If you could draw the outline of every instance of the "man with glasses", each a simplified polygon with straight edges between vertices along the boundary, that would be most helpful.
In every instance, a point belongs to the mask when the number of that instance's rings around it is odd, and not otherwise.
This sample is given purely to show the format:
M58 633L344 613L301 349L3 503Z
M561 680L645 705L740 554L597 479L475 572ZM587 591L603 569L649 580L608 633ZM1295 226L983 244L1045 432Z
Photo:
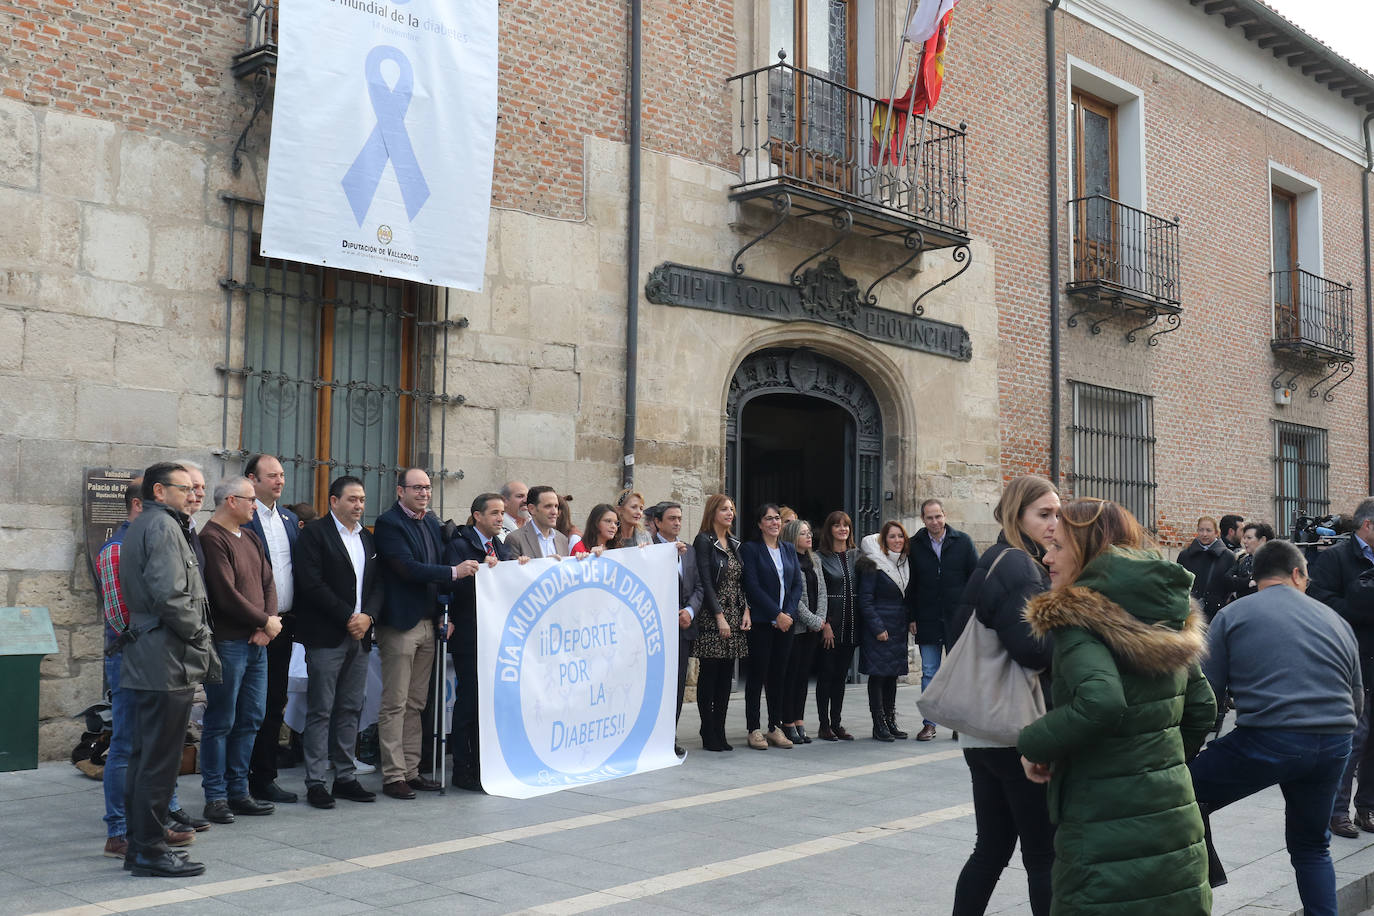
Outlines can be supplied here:
M273 455L252 455L245 464L244 474L251 483L255 496L254 511L246 527L256 535L272 568L277 595L277 605L284 633L268 644L266 700L262 723L254 744L249 776L252 797L275 803L295 803L298 796L276 785L279 742L287 695L294 629L291 614L294 596L293 557L300 526L297 516L279 502L286 484L282 462Z
M166 843L164 827L181 762L181 752L197 683L215 684L221 677L219 661L213 649L205 587L190 541L186 502L193 489L188 472L180 465L164 462L150 466L143 472L142 511L130 524L122 541L119 584L129 614L127 631L119 636L123 657L119 686L128 694L132 711L132 742L126 781L128 841L124 867L137 876L188 877L204 873L204 865L173 854Z
M204 816L215 823L232 824L236 815L265 816L275 811L272 802L255 799L250 793L248 772L254 745L264 714L267 685L267 645L281 633L273 570L255 534L247 526L254 513L256 494L252 483L242 476L222 480L215 489L216 510L200 535L206 560L205 573L217 650L223 666L223 682L207 686L201 757L202 784L206 801Z
M421 468L408 468L397 474L397 502L375 521L374 540L383 569L384 608L376 629L383 679L378 728L384 794L397 799L415 799L415 791L438 791L440 783L419 773L423 733L422 712L426 704L436 656L436 622L441 612L437 596L451 592L453 581L475 574L476 563L443 564L442 523L429 509L433 488L428 474Z

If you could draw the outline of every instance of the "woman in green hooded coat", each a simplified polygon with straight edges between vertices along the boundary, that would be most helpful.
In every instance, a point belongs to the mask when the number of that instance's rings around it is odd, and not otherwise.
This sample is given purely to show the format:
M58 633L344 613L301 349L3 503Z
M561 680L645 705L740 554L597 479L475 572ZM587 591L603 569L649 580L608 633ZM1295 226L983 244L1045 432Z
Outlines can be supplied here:
M1211 903L1203 825L1185 761L1198 751L1215 717L1215 700L1199 666L1205 643L1205 624L1189 596L1191 574L1164 559L1130 513L1112 502L1080 499L1062 506L1060 522L1045 558L1053 589L1029 602L1024 615L1036 635L1054 634L1052 711L1021 731L1019 745L1028 778L1049 783L1048 804L1056 831L1052 915L1099 914L1114 916L1189 916L1210 913Z

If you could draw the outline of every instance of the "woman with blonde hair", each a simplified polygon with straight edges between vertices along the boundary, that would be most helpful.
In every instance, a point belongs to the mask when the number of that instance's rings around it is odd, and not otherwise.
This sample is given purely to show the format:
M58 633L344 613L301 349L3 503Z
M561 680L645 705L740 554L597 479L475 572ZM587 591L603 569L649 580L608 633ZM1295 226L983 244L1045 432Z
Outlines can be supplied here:
M738 555L740 541L731 534L735 513L733 501L725 494L715 494L707 499L700 530L693 543L697 569L704 592L703 608L698 611L699 632L691 654L699 660L697 701L701 722L700 732L704 749L710 751L729 751L733 749L726 739L725 722L731 690L735 660L748 656L747 634L752 625L742 586L742 565Z
M1015 748L962 732L958 740L971 776L976 829L975 847L960 873L955 890L953 916L981 916L1018 842L1027 877L1032 914L1044 916L1050 912L1053 841L1044 787L1026 779ZM1060 501L1053 483L1042 477L1029 475L1015 478L1007 484L993 515L1002 527L996 542L983 554L966 587L952 633L957 640L973 615L977 623L992 628L1012 660L1033 671L1049 668L1051 647L1033 636L1022 615L1027 600L1049 588L1049 576L1041 560L1057 525Z
M1080 498L1065 505L1045 558L1054 590L1029 602L1025 616L1036 636L1054 635L1052 710L1021 731L1019 747L1028 779L1049 785L1049 810L1057 826L1053 875L1053 912L1188 916L1212 911L1204 828L1185 760L1198 751L1215 718L1215 699L1200 669L1206 627L1200 610L1190 600L1191 575L1164 557L1129 511L1110 501Z
M861 556L856 565L859 579L858 604L861 621L860 671L868 676L868 691L874 740L887 742L908 737L907 733L898 729L895 714L897 678L908 673L908 616L906 596L910 580L907 532L902 524L894 520L885 522L878 533L864 538L860 546Z
M625 488L618 493L615 502L616 509L620 524L619 529L620 542L615 546L623 547L647 545L653 540L643 526L645 507L644 497L632 488Z

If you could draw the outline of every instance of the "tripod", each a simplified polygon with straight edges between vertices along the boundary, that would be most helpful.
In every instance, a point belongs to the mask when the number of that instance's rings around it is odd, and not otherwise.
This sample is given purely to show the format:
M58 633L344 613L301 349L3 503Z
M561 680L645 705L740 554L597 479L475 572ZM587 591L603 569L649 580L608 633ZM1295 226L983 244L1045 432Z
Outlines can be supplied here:
M436 633L436 655L434 669L434 713L431 773L437 775L440 795L446 795L445 760L445 745L444 712L446 704L446 679L449 615L448 611L449 597L445 595L440 597L441 610Z

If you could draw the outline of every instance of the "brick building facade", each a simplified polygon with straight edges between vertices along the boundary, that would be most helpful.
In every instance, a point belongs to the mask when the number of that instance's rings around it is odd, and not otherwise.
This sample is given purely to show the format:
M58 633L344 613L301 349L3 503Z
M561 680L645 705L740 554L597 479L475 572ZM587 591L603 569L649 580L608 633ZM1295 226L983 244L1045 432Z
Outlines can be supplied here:
M42 753L61 756L81 727L68 718L101 694L100 629L81 526L82 468L136 467L181 456L207 464L211 485L257 449L288 456L289 500L321 502L329 475L366 467L371 515L389 505L388 468L412 462L433 468L445 517L512 476L575 493L578 516L618 487L624 466L629 3L501 0L499 120L485 291L470 294L262 260L254 252L268 157L271 86L237 55L268 40L272 3L223 0L146 4L34 2L0 7L6 38L0 90L0 462L0 600L51 608L62 651L42 663ZM990 510L1004 477L1050 470L1052 414L1045 5L1037 0L961 4L956 13L942 97L907 182L881 189L869 132L873 97L887 96L905 5L879 0L730 3L643 3L643 149L635 483L650 499L679 498L695 527L705 496L726 486L744 502L771 493L816 512L843 505L870 531L888 516L913 521L925 495L944 497L951 519L985 544L996 533ZM1253 3L1065 1L1055 16L1060 319L1059 469L1067 491L1122 497L1176 547L1202 512L1271 519L1289 507L1347 509L1368 487L1360 124L1374 95L1374 78L1317 51L1289 66L1275 53L1311 40ZM1089 156L1080 111L1106 118L1112 188L1083 187ZM790 302L792 321L710 306L708 290ZM1275 200L1290 201L1293 264L1274 265ZM1296 322L1300 347L1275 350L1278 312ZM1327 364L1354 369L1328 402ZM774 225L780 191L794 207L757 245L738 251ZM1276 406L1273 383L1297 378L1290 405ZM1292 297L1269 274L1304 269ZM1067 286L1107 293L1089 312ZM905 264L915 229L927 250ZM845 212L861 228L841 240Z

